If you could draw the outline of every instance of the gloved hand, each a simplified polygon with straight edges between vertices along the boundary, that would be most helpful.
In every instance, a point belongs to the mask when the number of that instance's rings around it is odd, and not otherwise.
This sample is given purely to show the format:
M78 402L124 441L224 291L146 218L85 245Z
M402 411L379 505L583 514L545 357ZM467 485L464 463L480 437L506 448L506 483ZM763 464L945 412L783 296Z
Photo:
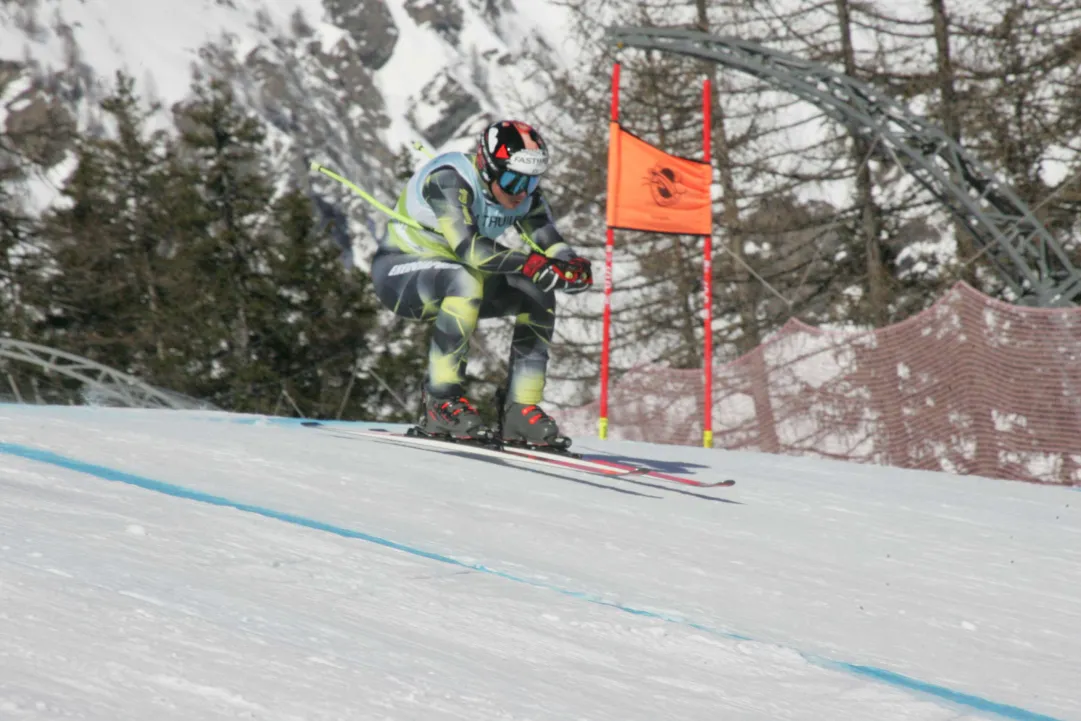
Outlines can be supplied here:
M577 276L577 280L573 282L565 289L567 293L578 293L589 289L593 283L591 264L589 260L583 257L576 256L566 263L569 267Z
M592 285L592 278L590 265L587 259L577 257L567 261L551 258L538 253L531 253L520 271L529 278L543 291L561 290L571 293L582 292Z

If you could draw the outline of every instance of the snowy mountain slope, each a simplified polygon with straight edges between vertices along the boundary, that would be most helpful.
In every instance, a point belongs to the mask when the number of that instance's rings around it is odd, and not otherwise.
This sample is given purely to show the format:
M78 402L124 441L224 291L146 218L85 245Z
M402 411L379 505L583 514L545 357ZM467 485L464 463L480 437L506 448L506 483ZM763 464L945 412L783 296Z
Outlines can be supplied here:
M271 124L274 161L285 177L306 177L310 159L325 161L371 190L392 199L399 190L393 167L396 155L417 139L438 149L467 141L488 116L507 112L515 94L529 94L528 80L515 63L524 49L540 37L560 55L563 13L545 0L265 0L256 3L210 0L179 3L162 0L10 0L0 5L0 124L20 126L41 118L46 109L54 106L84 129L97 127L96 103L107 94L118 69L132 75L145 99L162 103L161 123L166 124L170 107L188 97L193 71L228 75L250 107ZM58 151L33 175L31 190L39 209L56 200L55 187L70 169ZM361 218L366 213L353 197L340 196ZM365 249L363 226L354 229ZM339 189L327 187L321 191L338 197Z
M1081 650L1076 589L1081 581L1079 496L1072 490L750 454L611 443L604 448L704 475L735 475L737 488L707 494L730 503L607 479L552 475L322 435L282 421L214 414L3 406L0 410L0 713L4 719L292 718L769 719L1081 719L1074 667Z

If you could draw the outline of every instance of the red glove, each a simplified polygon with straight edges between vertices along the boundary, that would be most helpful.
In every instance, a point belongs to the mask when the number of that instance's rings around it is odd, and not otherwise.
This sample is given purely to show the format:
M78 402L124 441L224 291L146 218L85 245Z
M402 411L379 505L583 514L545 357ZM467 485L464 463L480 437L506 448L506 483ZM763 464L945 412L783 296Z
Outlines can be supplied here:
M563 290L569 293L582 292L592 285L591 265L587 259L577 257L569 261L564 261L532 252L520 271L529 278L543 291Z
M567 293L577 293L585 291L592 287L593 281L590 261L583 257L575 257L566 263L572 273L576 275L577 280L573 282L565 289Z

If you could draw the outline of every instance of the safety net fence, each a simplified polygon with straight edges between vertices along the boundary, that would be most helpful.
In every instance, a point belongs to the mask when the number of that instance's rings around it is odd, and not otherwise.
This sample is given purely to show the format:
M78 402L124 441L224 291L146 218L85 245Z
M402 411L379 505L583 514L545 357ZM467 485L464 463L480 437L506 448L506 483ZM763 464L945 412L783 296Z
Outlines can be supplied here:
M752 352L714 369L714 447L832 458L891 466L1048 483L1081 484L1081 308L1049 309L1016 306L993 299L960 282L930 308L895 325L864 332L827 331L793 320ZM610 387L609 438L675 444L702 444L703 375L700 369L678 370L657 366L637 366L624 374ZM554 413L565 433L586 436L597 433L598 404L594 403Z

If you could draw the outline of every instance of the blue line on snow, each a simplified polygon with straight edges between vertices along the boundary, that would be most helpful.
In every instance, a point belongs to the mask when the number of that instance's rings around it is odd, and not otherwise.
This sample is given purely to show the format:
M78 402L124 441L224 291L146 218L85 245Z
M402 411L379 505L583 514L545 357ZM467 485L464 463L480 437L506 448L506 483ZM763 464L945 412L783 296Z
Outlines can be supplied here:
M271 509L241 502L176 485L73 459L45 450L7 443L0 443L0 452L30 460L49 464L111 481L118 482L179 498L237 510L315 530L364 541L419 557L499 577L504 579L555 592L565 596L616 609L629 614L674 623L733 640L756 641L748 637L711 627L680 617L632 607L583 592L571 590L473 563L464 562L449 556L420 549L366 533ZM893 686L926 694L957 705L983 712L992 713L1013 721L1062 721L1055 718L957 691L875 667L846 663L799 652L804 659L820 667L864 677Z

